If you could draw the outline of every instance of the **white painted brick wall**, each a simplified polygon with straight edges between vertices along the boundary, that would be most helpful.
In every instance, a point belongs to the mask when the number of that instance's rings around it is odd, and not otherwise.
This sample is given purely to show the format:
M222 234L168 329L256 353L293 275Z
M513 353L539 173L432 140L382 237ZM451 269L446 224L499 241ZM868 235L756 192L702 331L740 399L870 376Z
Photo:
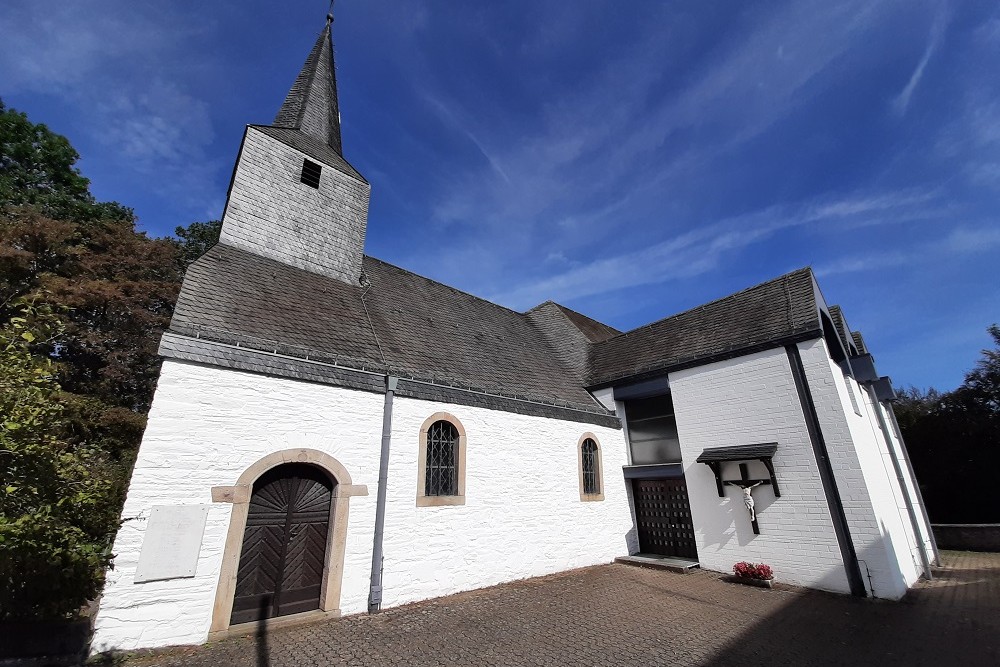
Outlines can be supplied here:
M315 189L299 182L305 154L251 127L247 131L224 215L220 240L224 243L300 268L356 285L360 275L371 186L346 175L330 166L323 165L319 189Z
M692 513L697 533L699 560L704 568L730 573L734 563L743 560L769 563L779 581L840 592L849 592L848 582L817 465L784 349L778 349L669 374ZM753 492L761 534L754 536L739 488L725 487L726 498L719 498L711 469L694 461L705 448L761 443L778 442L778 448L773 461L782 497L775 498L770 487L759 487ZM723 478L734 479L740 477L736 462L724 465ZM749 463L751 477L766 478L766 470L761 463Z
M873 587L876 598L899 599L907 590L907 577L903 570L912 568L912 561L881 458L867 417L855 415L851 405L842 371L831 359L824 340L817 339L798 345L835 475L858 558L862 561L862 575L867 586Z
M626 551L625 537L632 525L620 470L626 459L622 431L583 424L403 398L395 399L385 538L384 605L388 606L611 560ZM210 503L211 486L234 484L245 469L272 451L305 447L327 452L346 467L356 484L368 484L370 496L351 498L341 606L345 615L366 610L377 485L383 395L375 394L176 361L165 360L123 513L127 521L115 539L115 567L109 574L96 623L95 650L128 649L203 642L207 636L232 505L212 503L196 573L193 578L135 584L133 578L147 518L152 505ZM462 421L468 435L466 506L416 508L418 430L425 418L438 411L450 412ZM606 499L602 502L580 502L575 445L584 431L596 433L602 447Z
M918 548L919 541L915 534L907 509L906 501L895 470L885 435L879 425L876 408L867 392L852 377L843 377L844 383L853 386L861 407L861 418L851 412L847 415L855 441L855 448L868 450L867 457L873 461L864 463L863 469L874 504L882 523L884 532L889 537L890 556L894 556L904 584L907 588L918 580L922 571L922 565L919 559Z
M925 519L925 508L921 507L920 499L916 491L916 481L911 474L903 453L903 445L897 436L892 417L889 413L890 407L880 404L879 407L884 417L889 432L890 442L889 455L896 458L903 476L905 487L911 501L916 518L920 537L915 542L922 545L928 562L934 562L935 558L933 545L931 539L931 527ZM914 558L923 565L917 549L921 547L914 546Z

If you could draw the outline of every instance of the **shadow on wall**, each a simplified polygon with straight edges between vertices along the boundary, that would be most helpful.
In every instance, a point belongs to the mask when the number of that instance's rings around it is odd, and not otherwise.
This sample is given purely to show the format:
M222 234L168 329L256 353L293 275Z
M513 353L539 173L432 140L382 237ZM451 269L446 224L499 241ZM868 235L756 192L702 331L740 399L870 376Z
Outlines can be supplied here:
M884 523L880 521L881 543L870 543L866 545L856 545L859 563L868 594L873 597L890 600L899 600L907 591L906 581L898 562L894 543L890 534ZM908 548L903 556L910 559L911 555ZM882 576L878 576L880 569Z
M725 498L718 498L718 504L709 508L718 518L710 524L703 527L703 537L702 546L707 547L726 548L735 537L738 546L744 547L760 536L753 533L750 517L743 500L743 493L738 487L725 486ZM759 490L754 493L755 511L762 535L768 528L767 510L775 501L774 495L765 488L764 492Z
M270 596L265 596L260 602L260 616L256 633L255 638L257 662L257 667L270 667L267 622L266 615L271 602Z
M703 500L701 509L707 509L700 518L697 526L701 539L698 547L719 549L733 546L731 542L735 539L739 547L745 547L758 537L753 532L741 489L731 485L724 485L724 497L718 497L715 476L704 464L694 463L685 468L685 477L690 497L697 493L703 499L710 492L714 503L708 504ZM768 533L768 510L776 500L771 485L763 485L754 489L752 493L761 533ZM750 479L765 479L770 476L763 464L750 460L747 464ZM740 476L737 463L728 462L723 464L722 475L723 480L738 480ZM697 489L694 494L691 489Z
M913 589L903 602L864 599L816 591L786 592L779 586L773 590L754 590L752 596L761 606L746 608L747 616L760 618L734 633L723 627L718 632L719 642L709 655L690 664L733 666L788 664L817 666L850 665L1000 665L1000 615L997 611L996 592L1000 586L1000 567L975 570L935 569L935 582Z

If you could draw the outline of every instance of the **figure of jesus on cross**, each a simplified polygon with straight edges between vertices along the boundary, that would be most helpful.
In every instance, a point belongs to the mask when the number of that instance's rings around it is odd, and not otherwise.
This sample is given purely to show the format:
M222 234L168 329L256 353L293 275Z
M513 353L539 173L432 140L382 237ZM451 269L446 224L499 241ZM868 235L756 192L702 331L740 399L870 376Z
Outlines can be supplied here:
M755 502L751 494L752 489L762 484L762 481L751 483L729 481L725 483L742 488L744 498L744 503L750 516L751 523L756 521L755 506Z
M746 464L741 463L739 467L741 475L741 480L725 480L723 484L741 488L743 495L743 502L748 512L752 527L755 534L759 534L759 528L757 521L755 506L755 501L752 495L752 490L758 486L765 484L771 484L770 480L758 480L750 479Z

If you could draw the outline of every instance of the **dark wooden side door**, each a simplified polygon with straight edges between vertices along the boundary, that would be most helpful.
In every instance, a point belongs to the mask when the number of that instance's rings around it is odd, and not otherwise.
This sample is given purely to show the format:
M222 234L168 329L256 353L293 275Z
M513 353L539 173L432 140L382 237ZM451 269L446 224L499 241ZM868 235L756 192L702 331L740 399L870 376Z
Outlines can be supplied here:
M633 494L636 516L636 524L641 552L677 557L697 559L696 541L685 480L677 479L633 480Z
M332 484L325 474L312 466L300 464L286 464L270 470L259 478L253 486L238 572L231 624L236 624L317 609L319 605L331 511Z

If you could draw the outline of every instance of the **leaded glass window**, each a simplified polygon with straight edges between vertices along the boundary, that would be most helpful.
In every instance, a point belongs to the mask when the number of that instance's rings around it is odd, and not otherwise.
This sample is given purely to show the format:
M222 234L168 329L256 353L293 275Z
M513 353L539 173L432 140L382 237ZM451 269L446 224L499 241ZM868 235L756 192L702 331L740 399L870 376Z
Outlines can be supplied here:
M597 445L594 440L588 438L581 445L582 451L583 492L587 495L600 494L600 486L598 474L597 449Z
M455 426L451 422L440 420L431 425L427 435L425 478L425 496L453 496L458 494L457 473L459 435Z

